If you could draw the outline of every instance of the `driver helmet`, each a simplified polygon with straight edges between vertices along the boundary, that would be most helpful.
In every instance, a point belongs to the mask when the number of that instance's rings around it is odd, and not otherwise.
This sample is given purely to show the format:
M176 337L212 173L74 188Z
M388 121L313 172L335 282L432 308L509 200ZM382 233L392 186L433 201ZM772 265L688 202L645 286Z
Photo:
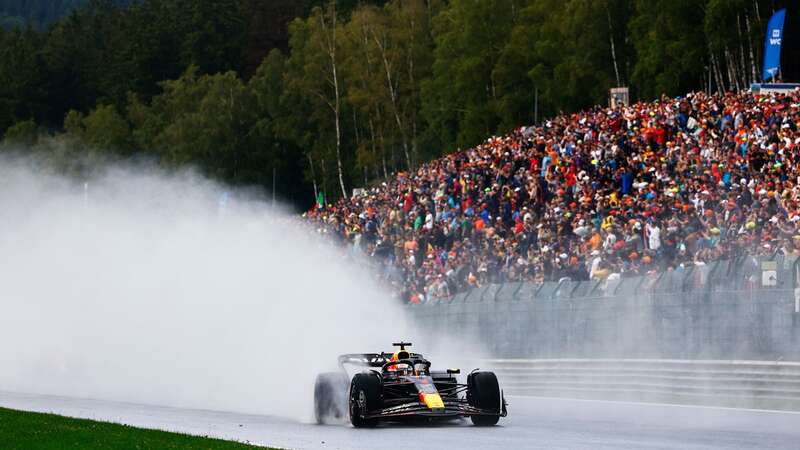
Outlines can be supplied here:
M402 359L406 359L410 358L410 352L403 350L393 353L389 360L392 361L397 361ZM387 371L397 371L398 369L396 363L387 367ZM401 371L405 372L411 369L408 365L404 363Z

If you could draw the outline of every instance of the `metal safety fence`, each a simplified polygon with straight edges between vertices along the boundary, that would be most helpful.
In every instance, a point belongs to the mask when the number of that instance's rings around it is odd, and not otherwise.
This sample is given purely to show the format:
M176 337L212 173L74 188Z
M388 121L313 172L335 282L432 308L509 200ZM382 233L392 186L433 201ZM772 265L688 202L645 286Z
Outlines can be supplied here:
M628 278L612 276L602 281L574 281L567 279L539 284L517 282L484 286L454 296L408 307L416 322L433 329L441 329L479 339L482 345L494 355L509 358L639 358L800 360L800 292L798 288L798 257L776 255L771 257L745 257L699 265L684 266L662 273Z
M480 360L481 367L493 370L498 376L507 395L522 395L613 400L650 401L674 403L773 409L800 410L800 363L766 361L672 360L633 359L553 359L533 360L511 359Z

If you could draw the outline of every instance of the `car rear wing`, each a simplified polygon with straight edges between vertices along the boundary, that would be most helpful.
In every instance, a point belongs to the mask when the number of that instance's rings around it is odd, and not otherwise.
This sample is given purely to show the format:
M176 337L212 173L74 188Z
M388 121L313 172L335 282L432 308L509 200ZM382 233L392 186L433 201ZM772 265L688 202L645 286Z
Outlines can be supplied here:
M390 361L392 354L383 352L385 353L372 353L350 354L343 354L338 357L338 364L344 371L344 366L348 365L373 368L381 368L386 363ZM422 358L422 354L410 353L410 357L415 358Z

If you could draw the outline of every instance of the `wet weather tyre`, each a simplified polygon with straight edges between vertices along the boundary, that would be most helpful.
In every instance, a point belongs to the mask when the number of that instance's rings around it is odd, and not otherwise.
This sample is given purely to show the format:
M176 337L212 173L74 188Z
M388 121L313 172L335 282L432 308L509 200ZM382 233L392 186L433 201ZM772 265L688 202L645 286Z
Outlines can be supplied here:
M316 378L314 392L314 411L317 424L323 424L332 419L342 420L347 416L349 381L346 374L339 372L320 373Z
M495 414L470 416L470 418L474 425L479 426L492 426L497 424L500 417L502 400L498 381L496 375L492 372L476 372L469 375L468 380L468 400L471 405L482 410Z
M359 373L354 376L350 385L349 408L350 420L352 425L357 428L366 427L374 427L377 423L377 419L364 419L364 415L381 407L381 379L374 373L365 372Z

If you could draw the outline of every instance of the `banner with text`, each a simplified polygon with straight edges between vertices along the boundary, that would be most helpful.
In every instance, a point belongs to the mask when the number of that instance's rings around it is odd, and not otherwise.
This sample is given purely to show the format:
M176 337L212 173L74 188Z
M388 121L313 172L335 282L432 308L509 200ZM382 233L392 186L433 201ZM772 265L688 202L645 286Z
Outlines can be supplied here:
M765 44L763 74L762 75L763 81L768 81L773 79L778 75L780 68L780 60L781 44L783 35L783 31L786 9L781 9L772 16L768 24Z

